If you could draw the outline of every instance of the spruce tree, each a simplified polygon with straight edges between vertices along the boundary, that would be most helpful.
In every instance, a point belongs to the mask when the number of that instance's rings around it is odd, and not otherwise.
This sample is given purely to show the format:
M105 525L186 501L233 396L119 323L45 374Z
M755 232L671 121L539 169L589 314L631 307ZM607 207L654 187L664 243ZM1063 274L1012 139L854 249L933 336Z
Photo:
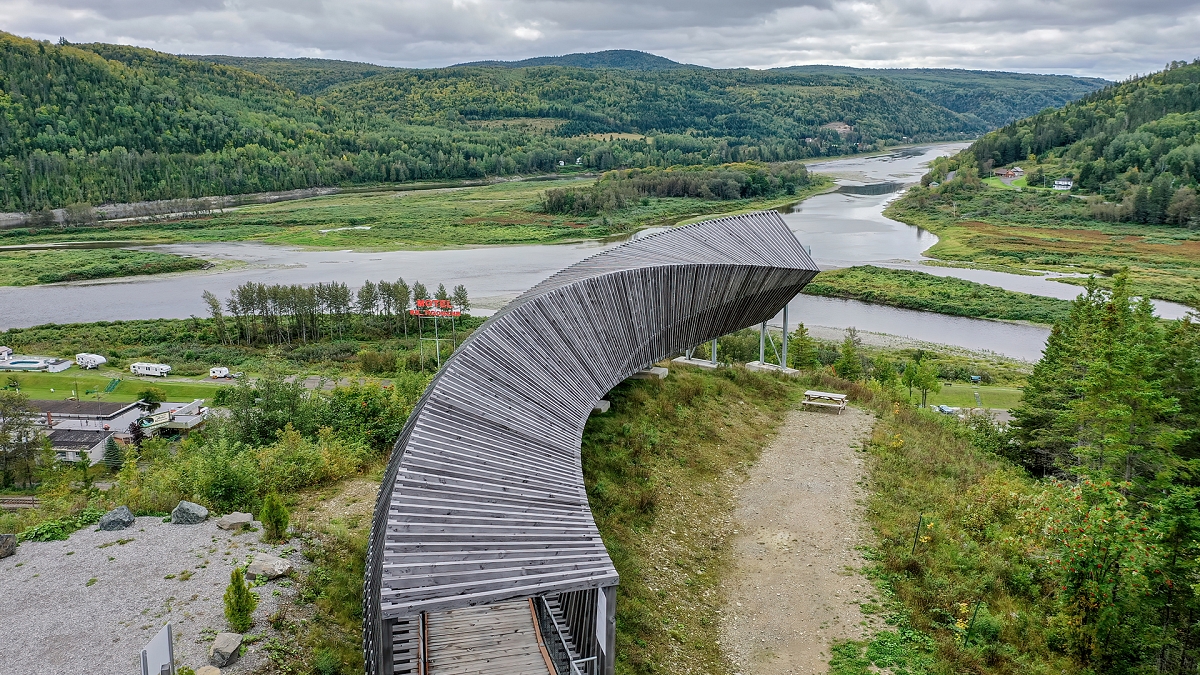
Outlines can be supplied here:
M245 633L253 624L253 613L257 606L258 598L245 582L243 569L235 566L231 573L230 583L224 595L224 611L231 630L238 633Z
M103 456L103 463L108 467L112 469L120 469L124 462L124 453L118 445L113 437L110 436L106 441Z
M265 499L258 519L263 523L265 530L265 539L269 541L281 541L285 539L289 523L290 514L284 505L281 498L275 493L270 493Z
M834 365L835 373L841 378L854 381L860 379L862 372L862 365L853 336L848 334L844 340L841 349L841 353Z

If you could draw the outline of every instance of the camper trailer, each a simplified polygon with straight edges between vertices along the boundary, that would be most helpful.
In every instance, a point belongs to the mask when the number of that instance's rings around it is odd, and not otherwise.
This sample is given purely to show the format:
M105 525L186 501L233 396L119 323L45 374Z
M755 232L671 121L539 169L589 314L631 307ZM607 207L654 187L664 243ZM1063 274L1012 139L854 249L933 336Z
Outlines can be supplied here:
M230 378L230 370L226 367L214 367L210 369L210 378L215 379Z
M171 370L171 366L163 364L159 364L140 362L130 364L130 372L135 375L165 377Z
M83 369L95 369L107 362L106 358L96 354L84 353L80 353L75 356L75 361L78 366Z

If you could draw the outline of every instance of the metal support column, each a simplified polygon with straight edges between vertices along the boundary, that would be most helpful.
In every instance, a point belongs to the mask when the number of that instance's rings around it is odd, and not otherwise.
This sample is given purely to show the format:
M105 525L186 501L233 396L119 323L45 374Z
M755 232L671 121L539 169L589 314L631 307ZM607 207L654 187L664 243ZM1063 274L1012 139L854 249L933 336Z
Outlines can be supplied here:
M602 666L600 670L600 675L612 675L615 671L615 661L616 651L615 647L617 586L601 587L599 590L605 606L605 614L603 618L606 627L604 636L603 653L601 658ZM602 617L597 617L597 621L601 621Z
M765 343L767 331L767 323L764 319L760 327L760 353L759 364L765 364Z
M789 325L788 316L788 305L785 304L783 308L783 340L781 360L781 367L786 369L788 366L788 341L789 343L788 332Z
M715 367L718 363L717 358L717 340L718 339L714 338L711 343L711 347L710 354L711 362Z

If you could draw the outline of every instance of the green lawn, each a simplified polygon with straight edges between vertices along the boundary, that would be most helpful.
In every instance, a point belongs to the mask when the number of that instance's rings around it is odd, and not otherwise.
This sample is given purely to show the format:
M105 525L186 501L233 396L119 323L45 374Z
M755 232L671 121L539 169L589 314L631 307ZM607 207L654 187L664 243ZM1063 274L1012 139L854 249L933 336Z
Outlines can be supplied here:
M979 392L983 407L995 409L1009 409L1016 406L1020 402L1022 391L1016 388L983 385L977 386L961 383L956 383L949 385L943 384L941 392L928 395L928 405L946 405L954 407L976 407L974 392ZM914 391L913 398L919 402L919 392Z
M17 378L21 392L36 400L64 400L71 397L77 385L84 400L96 400L96 396L87 391L101 392L99 400L113 402L129 402L138 400L137 393L151 386L164 390L169 401L184 402L199 398L211 399L219 385L213 382L189 381L181 379L137 378L124 371L109 369L95 371L83 371L73 367L61 373L27 372L0 372L0 387L6 387L11 390L10 382L13 377ZM101 393L113 378L120 378L121 382L112 393Z

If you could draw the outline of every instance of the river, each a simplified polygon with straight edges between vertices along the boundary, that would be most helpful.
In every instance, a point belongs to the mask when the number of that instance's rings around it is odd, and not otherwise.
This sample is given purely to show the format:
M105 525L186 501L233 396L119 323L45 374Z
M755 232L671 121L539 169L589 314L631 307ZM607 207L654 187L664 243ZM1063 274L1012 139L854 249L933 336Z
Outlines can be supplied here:
M0 329L42 324L152 318L183 318L206 313L200 293L207 289L222 297L244 281L289 284L341 281L353 286L367 280L404 278L409 282L465 284L480 310L493 310L556 271L621 242L611 241L567 244L389 252L316 251L247 242L160 245L146 249L195 256L226 263L216 271L22 287L0 287ZM810 169L837 177L839 191L816 196L782 211L787 222L823 269L868 263L958 277L1020 291L1062 298L1074 298L1080 289L1045 278L923 265L922 252L938 241L934 234L885 218L881 212L903 184L916 182L928 161L966 146L960 142L902 149L888 154L811 163ZM792 322L836 328L848 327L1036 361L1049 331L1042 327L954 317L852 301L800 296L789 305ZM1181 317L1188 308L1170 303L1157 303L1159 314L1168 318Z

